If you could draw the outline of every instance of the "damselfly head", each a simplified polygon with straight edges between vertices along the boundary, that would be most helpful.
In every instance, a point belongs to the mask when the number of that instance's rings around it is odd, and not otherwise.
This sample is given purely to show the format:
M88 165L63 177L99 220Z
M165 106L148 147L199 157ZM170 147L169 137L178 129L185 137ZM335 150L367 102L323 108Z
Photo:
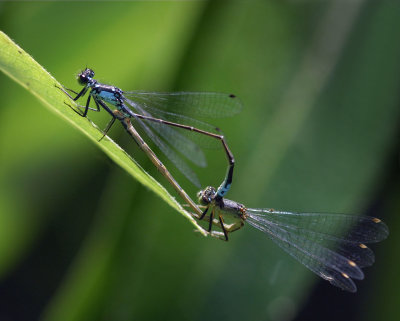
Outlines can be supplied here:
M77 79L79 84L84 86L85 85L93 78L95 74L94 71L88 68L84 69L86 70L80 72L77 76Z
M197 193L199 203L202 205L207 205L211 203L215 198L217 196L215 188L210 186L202 190Z

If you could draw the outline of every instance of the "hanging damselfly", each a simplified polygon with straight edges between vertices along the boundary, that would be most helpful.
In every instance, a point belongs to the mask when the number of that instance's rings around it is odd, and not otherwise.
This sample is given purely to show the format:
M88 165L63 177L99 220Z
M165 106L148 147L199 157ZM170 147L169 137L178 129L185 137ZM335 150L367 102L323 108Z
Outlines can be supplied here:
M145 133L155 144L194 185L200 187L200 183L196 175L179 155L177 151L193 163L201 167L205 167L206 163L204 154L198 143L177 129L182 129L196 134L213 138L220 141L225 151L229 163L227 174L218 190L218 194L222 197L229 191L233 176L234 158L223 136L218 128L200 120L192 118L192 116L206 119L226 117L238 113L243 107L236 95L210 92L176 92L166 93L135 91L123 91L117 87L100 83L94 79L94 71L87 67L77 75L78 83L84 87L79 93L67 88L62 89L72 100L76 101L90 91L85 106L76 105L83 110L73 110L81 116L86 117L89 110L99 112L101 107L107 111L112 117L110 121L103 132L103 138L113 125L116 119L120 120L126 129L159 170L167 179L173 187L195 211L199 216L201 212L187 194L179 185L159 159L155 155L133 127L131 121L138 123ZM95 102L96 108L90 107L91 98ZM77 95L73 98L65 89ZM114 111L112 107L118 108Z
M215 188L208 187L198 193L198 202L205 208L200 218L206 218L209 222L208 230L213 236L227 240L230 233L243 227L246 222L251 226L261 231L280 247L297 260L319 276L337 287L350 292L356 292L357 288L352 279L361 280L365 277L361 268L374 264L374 252L365 244L378 242L385 239L389 233L388 227L380 219L373 217L342 214L314 213L298 213L279 211L272 209L259 209L247 208L242 204L219 196ZM214 225L219 227L223 232L211 230Z

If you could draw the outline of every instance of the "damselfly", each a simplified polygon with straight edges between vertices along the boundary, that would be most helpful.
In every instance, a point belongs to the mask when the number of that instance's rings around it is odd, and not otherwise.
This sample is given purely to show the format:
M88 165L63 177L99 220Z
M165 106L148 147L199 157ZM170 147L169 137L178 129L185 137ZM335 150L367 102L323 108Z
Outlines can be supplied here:
M372 265L374 261L374 253L364 244L378 242L384 240L389 234L388 228L380 219L367 216L357 216L341 214L306 213L297 213L278 211L271 209L257 209L247 208L243 205L234 201L218 197L215 187L208 187L198 193L199 203L206 208L199 219L206 217L210 221L208 230L210 233L213 224L219 226L223 232L212 232L216 236L228 240L228 234L241 228L246 222L253 227L265 233L268 237L289 254L312 271L335 286L347 291L356 292L357 288L352 279L360 280L365 277L361 268Z
M113 117L103 132L104 137L118 118L122 122L126 119L134 119L159 148L195 186L200 186L199 180L195 174L173 149L177 150L196 165L201 166L206 166L204 154L198 145L193 141L193 137L189 138L175 129L182 129L213 138L221 142L228 159L229 165L226 177L218 190L218 194L222 197L229 191L233 176L234 158L224 138L219 129L199 120L189 117L193 115L202 118L213 118L226 117L237 113L242 109L242 104L235 95L218 93L202 92L183 92L163 93L136 91L126 92L114 86L102 84L95 80L93 70L87 68L77 75L78 83L85 87L78 93L67 88L77 96L73 97L63 90L70 98L76 101L90 90L85 106L77 106L85 109L81 112L72 109L81 116L86 117L89 110L100 112L100 105ZM176 182L169 179L173 176L167 178L180 195L183 190ZM166 173L161 162L157 159L155 164L162 173ZM142 140L138 141L139 134L135 131L135 139L139 146L143 147ZM149 154L148 148L142 148L153 161L155 153ZM89 107L91 98L95 101L96 108ZM125 130L129 127L128 122L124 122ZM113 111L110 106L116 107L118 112Z

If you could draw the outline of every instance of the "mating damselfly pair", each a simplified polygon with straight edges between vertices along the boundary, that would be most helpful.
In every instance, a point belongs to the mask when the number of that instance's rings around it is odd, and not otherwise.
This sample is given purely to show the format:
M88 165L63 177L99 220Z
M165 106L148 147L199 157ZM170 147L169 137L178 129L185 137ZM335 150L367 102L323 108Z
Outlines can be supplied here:
M112 117L103 134L103 138L117 118L127 131L193 211L196 218L209 220L208 232L213 236L227 241L229 233L239 230L245 222L263 232L279 246L312 271L332 284L350 292L356 292L356 287L352 279L362 280L364 275L361 269L374 263L374 253L364 244L382 241L388 236L388 227L377 218L338 214L310 213L296 213L277 211L270 209L250 209L239 203L224 198L231 186L233 178L234 158L223 136L218 129L191 116L206 118L226 117L238 113L243 107L235 95L203 92L186 92L164 93L135 91L127 92L113 86L102 84L94 79L94 72L87 68L78 74L78 83L84 87L79 93L72 91L77 95L73 98L65 91L68 96L75 101L86 94L90 90L85 106L78 105L83 111L73 110L85 118L89 110L100 111L100 106L108 112ZM189 197L150 148L140 136L131 121L139 124L146 134L192 183L199 185L197 177L175 151L179 151L194 163L201 166L205 165L204 155L192 136L185 135L182 130L220 140L225 151L228 161L228 171L219 188L208 187L198 193L198 200L203 210ZM89 107L92 97L97 108ZM218 227L222 232L212 231L213 226Z

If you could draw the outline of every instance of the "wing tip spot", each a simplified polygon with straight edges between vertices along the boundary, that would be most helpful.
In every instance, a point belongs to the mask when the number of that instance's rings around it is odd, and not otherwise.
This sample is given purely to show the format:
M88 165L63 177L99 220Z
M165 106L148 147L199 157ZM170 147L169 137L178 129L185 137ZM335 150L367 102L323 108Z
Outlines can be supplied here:
M347 279L351 278L348 276L350 275L346 275L348 274L342 272L341 274L343 274L341 275Z
M355 262L351 260L348 260L348 262L350 266L355 267L357 266Z
M359 245L360 248L364 249L368 248L367 247L365 244L361 243Z
M375 223L379 223L382 221L380 219L376 218L372 218L372 221Z

